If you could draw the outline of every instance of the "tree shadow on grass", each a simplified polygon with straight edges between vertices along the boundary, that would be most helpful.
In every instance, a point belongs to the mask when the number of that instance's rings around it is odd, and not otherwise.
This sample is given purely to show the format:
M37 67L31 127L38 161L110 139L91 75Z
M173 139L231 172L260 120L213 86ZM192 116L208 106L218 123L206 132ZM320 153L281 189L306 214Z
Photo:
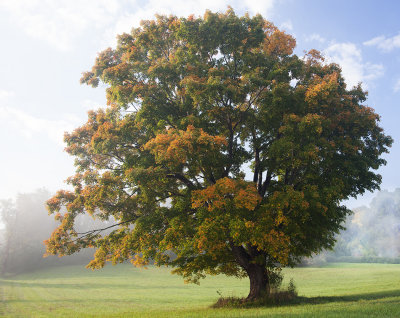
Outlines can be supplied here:
M365 300L377 300L387 298L396 297L400 297L400 289L398 290L392 290L376 292L369 293L355 294L346 295L338 296L326 296L308 297L298 296L298 300L299 304L321 304L337 302L353 302Z
M360 301L383 300L387 298L399 297L399 299L395 301L400 303L400 293L400 289L392 290L368 293L331 296L318 296L314 297L296 296L289 299L284 299L260 301L254 302L255 303L245 301L243 298L234 298L226 299L225 306L216 304L211 307L215 308L222 307L240 308L244 307L248 308L267 307L282 307L304 305L315 305L340 302L356 302Z

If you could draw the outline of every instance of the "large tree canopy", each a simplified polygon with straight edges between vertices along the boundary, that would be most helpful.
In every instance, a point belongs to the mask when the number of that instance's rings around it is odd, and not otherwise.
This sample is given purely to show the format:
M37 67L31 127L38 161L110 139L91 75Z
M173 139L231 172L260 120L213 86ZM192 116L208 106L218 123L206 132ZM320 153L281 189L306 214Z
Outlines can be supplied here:
M270 277L274 268L296 264L300 258L333 246L335 237L350 210L339 203L348 198L379 187L381 176L374 171L386 162L380 155L388 151L392 141L378 125L379 117L372 109L362 104L367 98L361 87L347 88L338 65L325 63L320 54L313 50L301 58L293 54L295 39L258 15L238 17L231 9L224 14L206 12L203 18L159 16L153 21L145 21L130 33L119 35L117 49L107 49L99 54L91 71L84 73L80 81L96 87L101 81L106 85L108 108L89 112L87 123L65 136L68 152L76 158L77 173L68 180L75 191L59 191L48 203L49 210L62 222L46 243L48 254L67 255L86 247L96 247L95 257L87 267L100 268L108 261L118 263L129 259L138 266L152 260L158 265L169 265L188 280L195 281L207 274L247 275L250 279L250 298L257 298L269 291ZM78 234L74 227L74 219L84 212L100 219L115 219L119 225L107 236L100 229ZM68 212L62 216L58 211L65 205Z

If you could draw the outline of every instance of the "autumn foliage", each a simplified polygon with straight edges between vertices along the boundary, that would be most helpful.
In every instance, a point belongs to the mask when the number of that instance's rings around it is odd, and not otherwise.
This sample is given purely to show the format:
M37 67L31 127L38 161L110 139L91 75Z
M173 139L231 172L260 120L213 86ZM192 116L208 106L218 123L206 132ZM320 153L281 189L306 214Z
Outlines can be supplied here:
M106 49L99 54L91 71L84 73L81 82L95 87L101 82L106 84L108 108L89 112L88 123L65 135L66 151L76 158L77 174L68 179L74 190L58 192L48 203L49 210L62 223L46 242L48 254L68 255L88 246L97 249L89 268L99 268L109 261L114 264L130 260L139 267L153 261L158 265L170 265L187 280L195 281L210 273L250 277L250 300L269 293L270 278L276 268L295 264L303 257L333 246L335 236L350 210L340 204L345 199L379 187L381 179L375 171L386 162L380 155L388 151L392 141L378 125L379 117L372 109L364 105L366 94L361 87L347 88L338 65L325 63L319 52L312 50L303 57L294 56L295 39L258 15L238 17L231 9L224 14L208 12L202 17L179 18L172 16L157 16L156 20L142 22L141 26L119 36L117 49ZM74 228L74 219L85 212L101 220L113 219L117 224L110 233L104 234L101 228L79 234ZM67 211L64 215L58 213L64 205Z

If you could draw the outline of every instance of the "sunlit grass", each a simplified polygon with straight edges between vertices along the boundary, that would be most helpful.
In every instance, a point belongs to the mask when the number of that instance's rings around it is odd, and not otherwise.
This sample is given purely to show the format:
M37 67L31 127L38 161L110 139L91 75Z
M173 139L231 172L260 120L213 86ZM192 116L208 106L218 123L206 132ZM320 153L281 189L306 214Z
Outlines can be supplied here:
M51 269L0 280L0 297L4 298L0 306L0 316L11 317L270 317L400 317L400 265L372 264L332 264L319 268L298 268L285 270L285 285L291 277L295 281L300 298L300 304L269 308L233 309L210 309L221 293L225 297L231 296L242 297L248 293L248 281L229 278L222 276L208 278L199 285L186 285L179 276L171 275L168 268L160 268L138 269L128 265L109 266L99 271L92 271L79 266L74 266Z

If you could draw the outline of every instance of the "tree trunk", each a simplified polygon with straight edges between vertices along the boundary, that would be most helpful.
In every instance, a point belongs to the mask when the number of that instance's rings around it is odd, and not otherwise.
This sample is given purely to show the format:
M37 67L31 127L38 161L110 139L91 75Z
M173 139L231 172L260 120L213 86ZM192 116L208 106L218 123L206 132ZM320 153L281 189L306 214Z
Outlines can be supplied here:
M260 265L255 264L251 264L246 270L250 280L250 290L249 294L247 298L249 300L255 300L259 299L263 297L268 297L270 293L270 284L269 280L268 273L265 267Z
M236 246L230 241L230 245L234 256L237 262L246 272L250 280L250 291L247 300L254 300L269 296L270 292L270 284L268 272L265 264L258 264L255 262L255 258L261 256L265 259L266 255L264 255L258 250L254 247L250 248L249 252L242 246Z

